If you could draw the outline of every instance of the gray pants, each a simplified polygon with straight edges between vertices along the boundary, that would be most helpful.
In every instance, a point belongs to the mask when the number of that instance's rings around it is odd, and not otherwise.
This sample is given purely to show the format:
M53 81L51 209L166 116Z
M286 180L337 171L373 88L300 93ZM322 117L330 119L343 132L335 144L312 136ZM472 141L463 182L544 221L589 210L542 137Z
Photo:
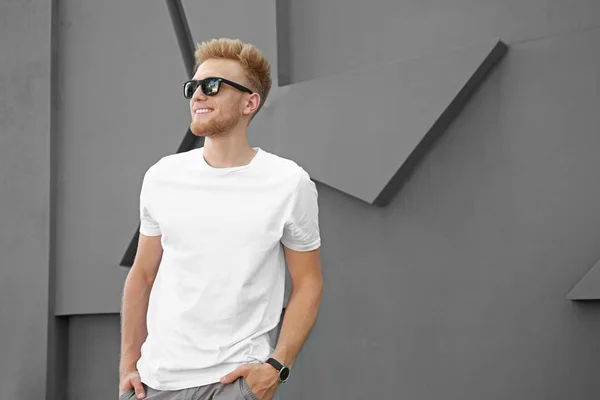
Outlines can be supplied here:
M203 386L171 391L160 391L149 387L145 384L143 384L146 395L145 399L150 400L260 400L254 394L246 382L242 377L230 384L215 383ZM133 390L130 390L120 395L119 400L132 400L137 399Z

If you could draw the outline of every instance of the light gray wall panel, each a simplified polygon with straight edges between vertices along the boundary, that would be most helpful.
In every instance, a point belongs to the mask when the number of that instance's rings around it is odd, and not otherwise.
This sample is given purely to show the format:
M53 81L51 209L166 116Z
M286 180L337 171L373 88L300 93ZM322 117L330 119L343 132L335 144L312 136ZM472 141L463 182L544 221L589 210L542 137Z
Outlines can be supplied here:
M143 175L147 168L162 156L175 152L189 123L188 103L182 96L181 85L187 78L165 2L80 1L61 0L59 10L59 38L58 72L57 153L56 162L58 186L57 210L57 314L75 314L119 312L123 282L127 270L118 266L138 223L138 197Z
M453 0L415 1L377 0L372 1L350 0L308 0L302 1L280 0L288 3L289 21L289 76L292 83L330 74L370 63L416 56L450 47L462 46L475 42L500 37L509 44L600 25L600 2L585 0L566 1L562 0Z
M48 304L50 283L49 254L50 216L50 141L51 109L50 96L51 52L51 1L34 0L26 2L0 2L0 385L0 399L40 399L45 397L47 382L46 364L49 327L49 308Z
M119 315L86 315L68 317L69 321L68 372L68 386L66 400L101 400L118 398L118 370L120 346L120 320Z

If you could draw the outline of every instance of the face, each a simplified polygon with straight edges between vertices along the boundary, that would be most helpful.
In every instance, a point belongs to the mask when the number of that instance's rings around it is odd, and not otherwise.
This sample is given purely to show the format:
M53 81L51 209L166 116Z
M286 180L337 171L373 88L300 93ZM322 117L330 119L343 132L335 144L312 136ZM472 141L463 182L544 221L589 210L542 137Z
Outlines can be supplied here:
M192 119L190 126L191 132L197 136L207 136L212 137L229 133L241 123L248 124L247 120L253 110L253 95L241 91L222 82L217 96L206 96L199 86L190 101L190 107ZM209 77L221 77L248 87L243 69L236 61L219 59L208 59L199 66L193 78L195 80L200 80Z

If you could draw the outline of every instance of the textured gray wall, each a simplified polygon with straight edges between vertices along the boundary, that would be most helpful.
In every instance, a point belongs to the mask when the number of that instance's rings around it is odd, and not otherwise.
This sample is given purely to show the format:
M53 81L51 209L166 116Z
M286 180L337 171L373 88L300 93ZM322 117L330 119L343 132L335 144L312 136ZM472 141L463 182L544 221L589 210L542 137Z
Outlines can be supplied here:
M511 46L508 54L425 159L388 209L375 209L320 185L325 285L323 307L318 323L301 356L290 384L284 387L285 398L528 399L594 399L600 390L596 372L600 366L600 310L597 305L576 305L563 297L600 256L599 156L600 6L597 2L517 1L373 1L309 0L289 3L290 81L297 82L360 66L437 51L488 37L500 37Z
M313 398L387 398L395 392L399 398L422 399L442 398L451 399L594 399L600 389L596 373L600 365L600 311L597 307L581 307L563 297L600 255L600 215L597 150L600 146L597 85L600 66L600 28L514 45L500 65L423 162L395 200L387 209L374 209L320 186L325 284L323 307L319 322L299 361L295 379L284 389L293 399Z
M388 0L375 0L367 2L356 0L306 0L302 1L278 0L286 5L288 13L285 26L288 31L286 39L289 44L287 54L290 70L287 74L291 82L306 80L369 64L416 56L489 38L499 37L511 44L527 41L533 41L599 26L600 2L588 0L434 0L427 1L409 0L402 1Z
M49 298L50 276L49 261L50 209L50 123L51 7L51 1L35 0L27 2L0 2L0 299L0 399L45 399L46 383L47 344L49 332Z
M57 93L56 133L57 153L54 160L58 182L56 215L57 313L63 315L119 312L122 289L127 270L117 266L138 224L137 205L141 180L146 169L162 156L175 152L189 124L187 102L181 94L181 85L186 76L165 1L143 2L60 0L57 15L58 22Z
M105 400L118 398L118 385L119 373L118 368L120 352L120 324L119 315L85 315L69 317L69 340L67 356L68 363L67 372L69 384L65 399L92 399Z
M600 310L596 304L578 306L563 297L600 257L599 157L600 3L582 0L478 0L402 1L286 0L279 23L287 43L285 78L294 83L366 65L412 57L500 37L511 49L387 208L376 208L319 184L325 289L320 319L282 392L284 399L444 398L449 399L595 399L600 388L596 372L600 366ZM58 54L53 164L57 180L56 216L57 314L118 313L125 270L116 267L137 225L137 198L143 172L157 158L175 151L188 125L187 106L179 91L185 72L164 2L102 2L58 0ZM9 101L0 114L1 227L0 314L0 397L43 398L44 385L48 298L49 94L49 2L0 2L0 101ZM68 398L105 399L116 395L119 324L115 315L70 317L68 353ZM195 40L222 35L245 37L255 27L268 34L274 13L203 13L199 4L184 1ZM255 121L250 138L267 148L274 132L260 132L261 120ZM232 31L203 32L209 24L232 24ZM20 81L33 86L20 93Z

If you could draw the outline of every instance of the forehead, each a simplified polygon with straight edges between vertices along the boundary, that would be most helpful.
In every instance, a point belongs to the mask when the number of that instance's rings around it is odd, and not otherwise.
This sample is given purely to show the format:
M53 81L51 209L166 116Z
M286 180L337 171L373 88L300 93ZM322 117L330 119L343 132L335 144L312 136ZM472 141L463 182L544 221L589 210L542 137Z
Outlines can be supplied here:
M210 77L220 77L234 81L243 82L245 77L243 69L237 61L225 59L208 59L199 66L194 76L194 79L198 80Z

